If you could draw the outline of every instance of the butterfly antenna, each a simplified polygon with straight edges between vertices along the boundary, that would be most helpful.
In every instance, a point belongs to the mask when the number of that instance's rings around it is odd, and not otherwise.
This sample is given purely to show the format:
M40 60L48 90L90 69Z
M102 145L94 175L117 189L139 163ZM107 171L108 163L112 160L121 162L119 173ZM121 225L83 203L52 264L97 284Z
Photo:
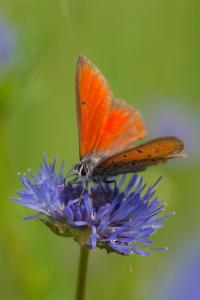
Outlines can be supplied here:
M56 173L54 171L53 173L46 177L46 178L40 180L40 181L30 184L33 186L37 186L42 184L49 179L53 177Z
M64 179L63 183L65 184L66 183L66 179L69 177L72 177L77 175L73 172L72 172L74 169L74 165L67 174Z

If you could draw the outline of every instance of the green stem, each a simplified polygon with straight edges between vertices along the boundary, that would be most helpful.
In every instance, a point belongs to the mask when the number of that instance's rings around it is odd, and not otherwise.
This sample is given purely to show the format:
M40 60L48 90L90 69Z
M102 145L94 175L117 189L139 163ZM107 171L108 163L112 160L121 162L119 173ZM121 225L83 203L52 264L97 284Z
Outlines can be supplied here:
M76 293L76 300L84 300L85 294L85 290L86 282L87 270L88 262L89 250L86 248L81 246L80 251L79 265L78 274L77 288Z

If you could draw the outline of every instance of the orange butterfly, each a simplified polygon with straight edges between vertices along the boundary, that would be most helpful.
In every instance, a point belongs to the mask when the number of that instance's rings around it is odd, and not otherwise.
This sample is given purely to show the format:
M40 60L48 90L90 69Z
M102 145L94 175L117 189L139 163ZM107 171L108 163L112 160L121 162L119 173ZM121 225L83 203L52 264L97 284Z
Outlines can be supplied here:
M77 116L79 140L80 163L74 166L73 172L87 184L90 179L97 182L108 182L109 177L122 174L136 172L145 170L148 166L162 163L172 158L184 156L183 149L185 144L179 139L172 136L158 138L144 144L135 147L131 146L133 142L145 135L145 130L143 121L139 112L124 102L113 98L112 93L105 79L98 69L84 56L80 55L77 62L75 83L76 85L76 96Z

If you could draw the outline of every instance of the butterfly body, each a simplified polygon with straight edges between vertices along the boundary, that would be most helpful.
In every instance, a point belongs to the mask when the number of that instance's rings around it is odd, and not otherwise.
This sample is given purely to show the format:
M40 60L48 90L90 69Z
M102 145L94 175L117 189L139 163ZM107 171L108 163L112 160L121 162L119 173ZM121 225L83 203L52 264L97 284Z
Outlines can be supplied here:
M133 142L143 137L146 133L143 120L139 112L127 104L123 101L113 98L112 93L105 79L98 69L86 58L82 55L80 55L77 62L76 75L76 96L77 116L79 139L79 143L80 163L74 166L73 172L78 178L87 183L91 181L99 182L104 181L108 181L110 177L122 174L139 172L144 170L149 166L163 163L172 158L184 156L183 150L184 144L181 140L176 137L171 136L158 138L138 146L133 146Z

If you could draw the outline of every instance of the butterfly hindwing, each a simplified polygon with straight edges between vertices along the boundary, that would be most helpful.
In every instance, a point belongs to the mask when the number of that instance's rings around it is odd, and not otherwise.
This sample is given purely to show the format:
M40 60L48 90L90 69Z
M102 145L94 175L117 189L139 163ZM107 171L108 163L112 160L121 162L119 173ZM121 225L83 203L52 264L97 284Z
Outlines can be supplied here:
M149 166L154 165L165 162L169 159L176 157L180 157L184 155L182 151L184 147L183 142L179 139L175 137L163 137L151 141L142 145L136 147L122 152L118 154L111 156L104 160L94 169L94 173L98 176L98 172L104 177L127 173L137 172L141 171L145 169Z
M98 151L107 153L107 154L111 153L113 154L122 150L128 147L132 143L145 135L146 132L144 127L144 123L139 112L132 107L128 105L122 100L113 99L111 109L107 117L102 130L100 138L98 142Z

